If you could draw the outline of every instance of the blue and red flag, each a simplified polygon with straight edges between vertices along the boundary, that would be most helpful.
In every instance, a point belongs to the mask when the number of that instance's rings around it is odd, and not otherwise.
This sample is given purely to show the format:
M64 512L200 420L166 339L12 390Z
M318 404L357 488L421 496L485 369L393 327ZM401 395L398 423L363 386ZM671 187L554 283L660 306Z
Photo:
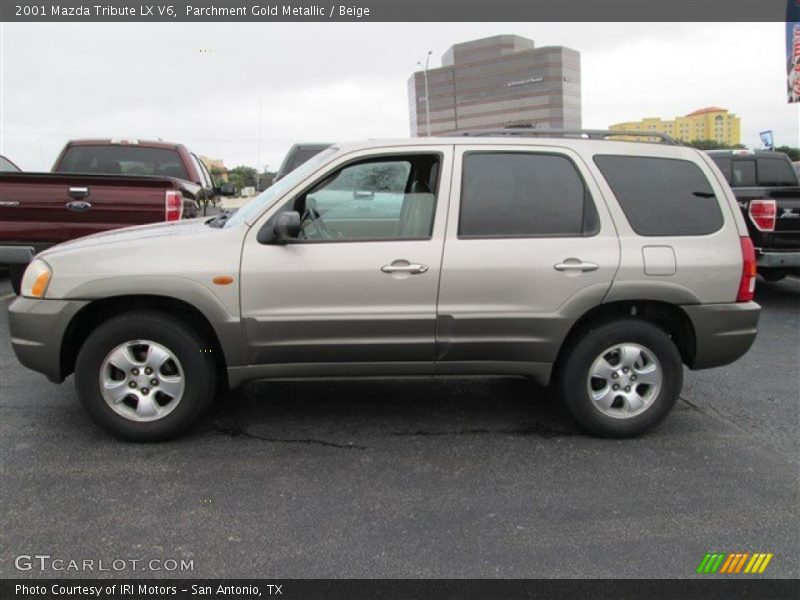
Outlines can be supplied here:
M800 0L788 0L787 4L786 29L787 84L788 102L793 103L800 102Z

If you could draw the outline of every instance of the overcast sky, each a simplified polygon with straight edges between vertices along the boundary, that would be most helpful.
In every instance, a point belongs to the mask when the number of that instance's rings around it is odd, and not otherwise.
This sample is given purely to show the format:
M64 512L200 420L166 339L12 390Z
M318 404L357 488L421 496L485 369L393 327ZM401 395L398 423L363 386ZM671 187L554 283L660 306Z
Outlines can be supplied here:
M240 164L277 167L291 143L409 136L409 124L406 82L417 63L432 49L432 68L440 65L441 55L454 43L497 34L517 34L534 39L537 46L564 45L582 52L583 127L605 128L612 123L652 116L671 118L711 104L724 107L742 117L743 143L759 148L758 131L772 128L777 145L800 145L800 105L787 105L783 23L664 24L550 23L383 23L83 24L4 24L0 25L2 52L0 59L0 151L27 170L48 170L60 149L69 138L96 137L160 138L184 143L199 154L222 158L229 168Z

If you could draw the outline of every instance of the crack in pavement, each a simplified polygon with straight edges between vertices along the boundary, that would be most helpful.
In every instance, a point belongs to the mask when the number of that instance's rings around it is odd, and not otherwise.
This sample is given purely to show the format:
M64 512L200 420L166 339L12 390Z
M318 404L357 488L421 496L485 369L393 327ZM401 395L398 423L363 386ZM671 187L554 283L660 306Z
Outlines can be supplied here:
M680 395L678 399L682 401L692 409L703 415L716 417L720 420L738 429L742 432L754 437L758 437L751 431L731 417L721 412L713 406L701 406Z
M214 427L210 429L217 433L231 437L243 437L256 440L274 443L287 443L313 445L317 445L341 449L366 450L368 447L350 443L343 444L310 438L299 438L295 439L289 438L273 438L252 433L238 427Z
M721 411L713 406L701 406L687 399L681 395L678 399L686 404L690 409L697 412L702 415L719 421L729 426L752 439L762 447L778 453L792 462L797 462L797 456L790 452L787 453L783 447L775 443L771 440L760 435L756 431L749 429Z
M534 436L548 438L583 435L578 430L559 430L542 423L533 423L524 427L516 429L485 429L481 428L457 430L431 431L420 430L416 431L409 431L391 432L390 435L399 436L448 436L494 434L499 435Z

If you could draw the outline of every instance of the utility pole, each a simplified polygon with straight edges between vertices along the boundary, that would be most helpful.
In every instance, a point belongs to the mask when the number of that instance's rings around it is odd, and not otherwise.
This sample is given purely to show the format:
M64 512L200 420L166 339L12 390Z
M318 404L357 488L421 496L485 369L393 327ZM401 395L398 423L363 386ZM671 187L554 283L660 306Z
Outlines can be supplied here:
M416 63L423 68L425 97L426 119L426 127L427 137L431 137L430 114L429 89L428 78L428 73L429 61L432 51L428 51L425 59L425 63L420 62Z
M261 163L261 153L262 131L262 127L263 105L263 100L259 100L259 112L258 135L258 158L257 163L260 167Z

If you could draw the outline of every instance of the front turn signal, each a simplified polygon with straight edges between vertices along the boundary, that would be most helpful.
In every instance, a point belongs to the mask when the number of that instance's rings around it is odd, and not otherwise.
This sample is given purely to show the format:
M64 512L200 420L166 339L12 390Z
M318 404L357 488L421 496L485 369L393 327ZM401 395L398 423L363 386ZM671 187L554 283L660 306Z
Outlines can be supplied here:
M43 298L51 279L52 271L48 264L41 260L34 260L27 268L23 276L20 292L22 296L34 298Z

